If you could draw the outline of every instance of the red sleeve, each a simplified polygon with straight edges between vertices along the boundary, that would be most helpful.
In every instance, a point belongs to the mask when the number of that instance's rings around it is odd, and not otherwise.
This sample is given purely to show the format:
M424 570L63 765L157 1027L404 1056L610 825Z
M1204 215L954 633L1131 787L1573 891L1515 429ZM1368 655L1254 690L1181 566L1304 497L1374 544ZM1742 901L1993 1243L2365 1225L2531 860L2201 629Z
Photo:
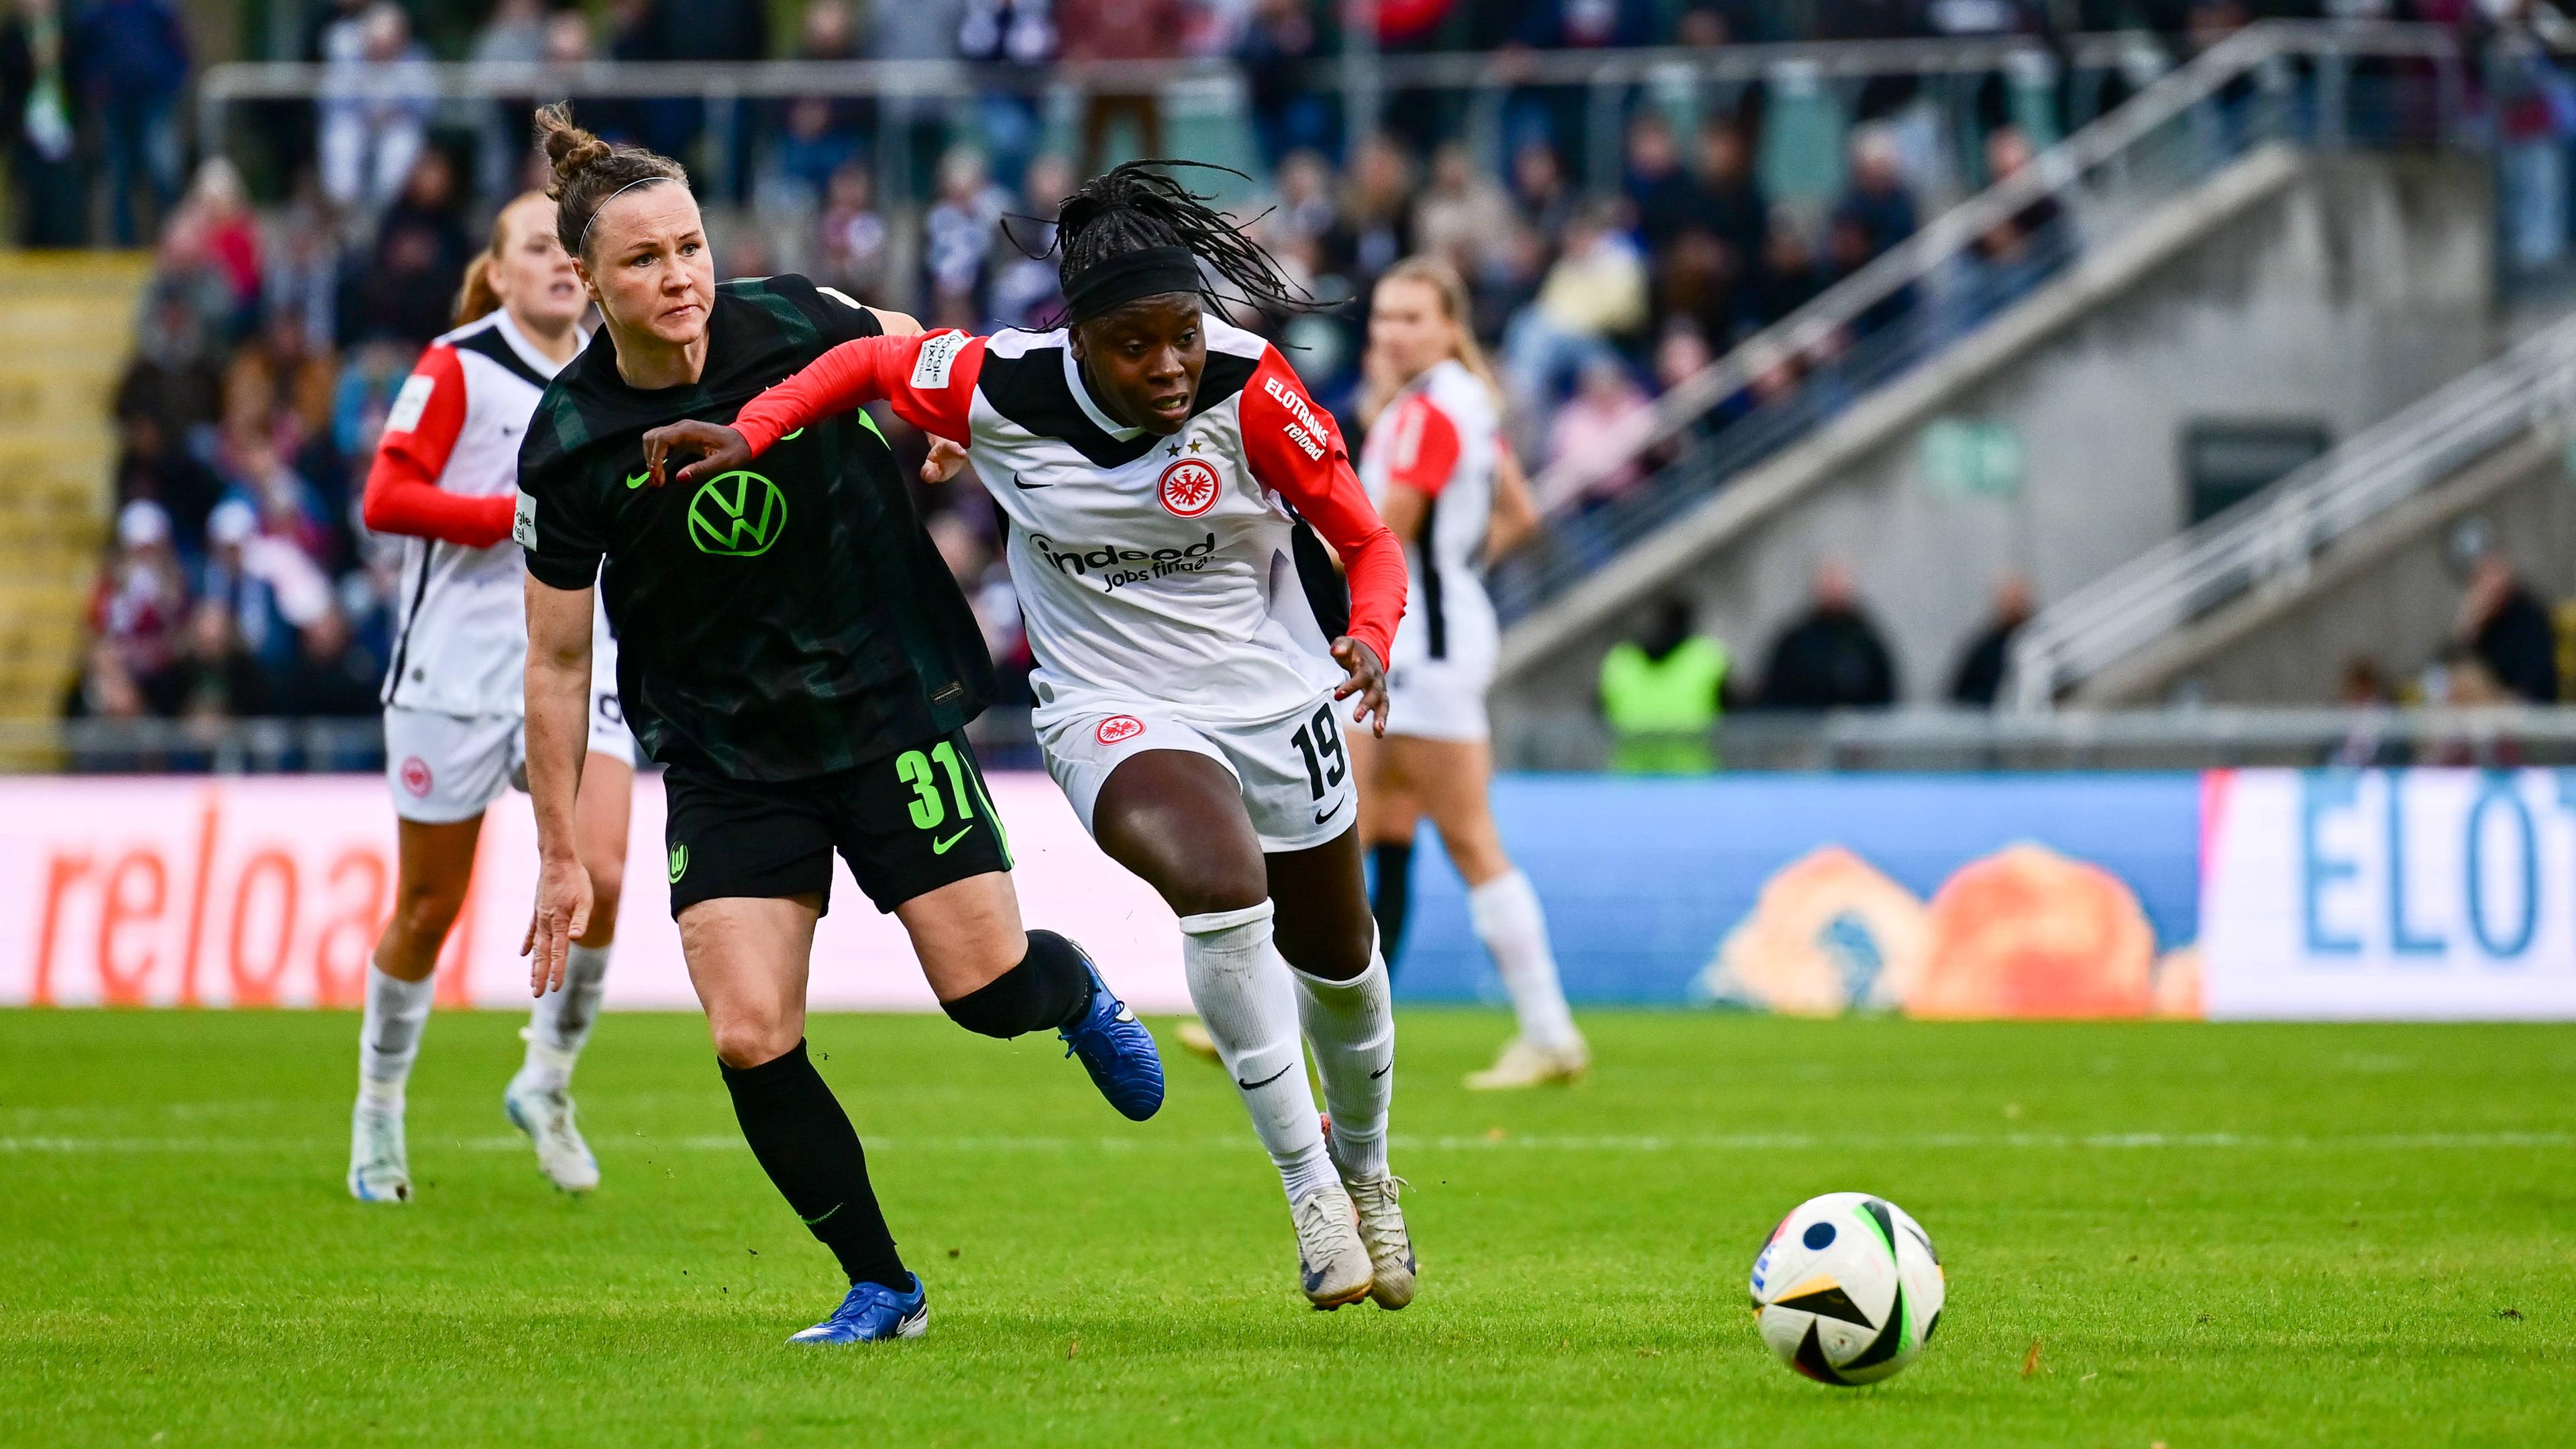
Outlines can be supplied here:
M1455 470L1461 451L1460 435L1451 417L1427 396L1418 392L1405 399L1381 425L1392 429L1389 439L1389 481L1435 498L1442 492Z
M1383 666L1391 657L1391 642L1404 608L1407 573L1401 546L1376 514L1350 465L1345 443L1329 413L1315 405L1278 350L1269 347L1240 398L1240 424L1247 465L1256 481L1285 497L1340 555L1353 599L1349 636L1369 646Z
M820 419L881 399L889 401L897 417L931 435L961 443L969 441L971 402L987 340L952 329L910 336L860 338L834 346L796 374L763 392L740 410L733 425L758 457L780 438Z
M511 535L516 490L491 496L462 496L439 486L467 413L465 373L453 348L435 343L423 354L390 409L362 495L361 518L370 532L416 536L477 548L493 546Z

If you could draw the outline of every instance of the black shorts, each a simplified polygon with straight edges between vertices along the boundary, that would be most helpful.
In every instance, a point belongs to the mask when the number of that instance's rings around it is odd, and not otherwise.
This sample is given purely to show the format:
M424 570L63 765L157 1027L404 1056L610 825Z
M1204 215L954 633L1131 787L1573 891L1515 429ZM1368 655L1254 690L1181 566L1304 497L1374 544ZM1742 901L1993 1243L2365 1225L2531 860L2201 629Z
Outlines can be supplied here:
M828 911L834 849L881 913L950 882L1012 868L1006 836L962 729L851 770L784 783L732 779L686 762L674 762L665 774L670 902L674 916L696 902L723 897L780 897L819 892Z

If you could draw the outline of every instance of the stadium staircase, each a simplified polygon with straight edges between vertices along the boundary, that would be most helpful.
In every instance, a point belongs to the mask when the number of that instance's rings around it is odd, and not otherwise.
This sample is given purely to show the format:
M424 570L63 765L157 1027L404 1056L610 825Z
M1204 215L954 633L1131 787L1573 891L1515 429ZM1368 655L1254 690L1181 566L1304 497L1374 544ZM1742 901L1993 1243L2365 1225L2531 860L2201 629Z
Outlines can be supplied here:
M2204 703L2320 703L2333 698L2343 661L2362 655L2403 671L2432 658L2448 637L2459 592L2449 535L2461 519L2482 517L2484 534L2529 576L2563 581L2566 559L2576 552L2576 490L2569 486L2570 443L2576 439L2576 318L2551 327L2281 481L2039 613L2015 638L2009 699L2023 711L2155 702L2178 690Z
M0 252L0 293L9 299L12 345L0 358L0 722L54 717L79 667L86 601L110 523L109 484L114 445L110 395L131 348L137 304L150 272L147 253L73 252Z
M1808 569L1825 553L1850 558L1920 683L1974 626L1998 563L2040 564L2042 597L2062 597L2181 529L2171 450L2183 417L2263 408L2259 387L2236 393L2194 375L2191 350L2229 352L2244 338L2174 340L2205 316L2246 331L2277 323L2263 311L2289 289L2318 373L2282 385L2283 411L2321 411L2339 436L2371 425L2491 356L2497 331L2484 163L2430 144L2454 132L2458 56L2447 36L2418 27L2267 25L2249 28L2176 70L1668 393L1642 421L1609 446L1556 463L1534 480L1550 536L1498 565L1491 582L1506 624L1499 685L1512 706L1535 709L1588 697L1594 661L1653 598L1681 591L1740 653L1805 601ZM2016 416L2031 439L2028 496L2000 495L1981 522L1956 498L1927 503L1937 434L1958 422L1974 445L1981 416ZM2372 60L2438 77L2439 106L2375 111L2348 100L2355 65ZM2046 197L2062 216L2011 271L1977 264L1977 242ZM2135 416L2048 458L2041 433L2102 400ZM1784 394L1751 403L1783 358L1830 358ZM1642 469L1643 481L1587 499L1602 476ZM1855 328L1902 297L1912 301L1897 324ZM2097 500L2121 523L2086 536ZM2128 454L2095 478L2088 452ZM2357 154L2362 133L2401 154ZM1910 571L1914 595L1876 585ZM2019 435L2001 472L2023 472Z

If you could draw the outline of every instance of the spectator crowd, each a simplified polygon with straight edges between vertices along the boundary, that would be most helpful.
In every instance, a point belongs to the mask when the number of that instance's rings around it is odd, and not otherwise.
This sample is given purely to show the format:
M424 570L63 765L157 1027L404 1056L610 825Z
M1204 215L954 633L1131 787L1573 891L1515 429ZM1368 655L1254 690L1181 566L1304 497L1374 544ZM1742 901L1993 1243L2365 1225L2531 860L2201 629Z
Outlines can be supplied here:
M1119 155L1161 153L1176 123L1159 91L1116 87L1122 64L1189 59L1229 63L1240 72L1256 174L1238 209L1318 299L1356 304L1383 268L1417 250L1446 256L1471 283L1476 325L1498 357L1522 454L1537 468L1627 430L1654 396L1904 242L1926 217L1917 83L1892 76L1859 92L1835 188L1795 204L1773 202L1758 165L1770 106L1764 84L1622 95L1615 176L1580 175L1595 152L1583 93L1531 82L1509 88L1498 134L1474 131L1456 93L1392 94L1381 127L1359 135L1315 70L1343 52L1339 7L1322 0L822 0L787 3L316 0L303 11L298 54L324 77L314 101L244 108L250 180L221 154L185 170L179 116L192 50L171 0L14 0L0 35L0 111L10 131L13 225L30 246L154 237L158 264L140 312L133 366L117 392L116 525L93 604L94 649L71 708L110 715L369 713L397 614L391 547L358 524L356 502L386 410L422 345L448 327L457 280L499 205L538 177L526 140L529 100L439 100L423 69L431 61L969 60L984 77L1073 63L1095 77L1069 127L1025 84L938 99L817 95L762 102L573 97L584 124L681 158L706 177L723 276L792 270L941 327L1044 326L1058 311L1048 218L1078 175ZM2147 28L2181 54L2258 15L2323 10L2234 0L1474 0L1387 0L1377 8L1382 51L1489 51L1499 75L1550 49L1921 36ZM1007 665L1028 666L988 507L968 481L925 488L918 503ZM1270 323L1321 400L1353 417L1362 319L1354 305ZM1995 76L1976 91L1965 150L1928 168L1970 185L2012 172L2033 154ZM2000 273L2027 266L2056 212L2042 204L1978 240L1975 261ZM1916 300L1903 290L1862 316L1838 346L1904 320ZM1782 359L1741 406L1791 384L1810 359ZM2442 0L2361 0L2394 16ZM1593 484L1605 498L1637 482L1633 468Z

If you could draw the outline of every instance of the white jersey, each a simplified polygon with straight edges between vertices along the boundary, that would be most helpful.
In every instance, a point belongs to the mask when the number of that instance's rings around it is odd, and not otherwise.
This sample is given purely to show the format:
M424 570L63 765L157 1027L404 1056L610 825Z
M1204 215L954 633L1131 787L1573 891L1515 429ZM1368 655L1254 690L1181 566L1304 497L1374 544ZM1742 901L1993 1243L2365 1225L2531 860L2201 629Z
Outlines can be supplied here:
M434 525L404 523L399 629L381 696L387 706L459 716L519 715L524 712L525 629L523 552L509 537L520 444L539 397L560 366L534 347L501 310L440 337L425 351L389 411L367 492L366 512L371 527L404 511L388 497L424 483L459 499L492 500L490 520L460 517Z
M1409 578L1406 613L1397 637L1395 668L1446 660L1489 674L1498 644L1497 616L1483 585L1483 553L1490 526L1501 454L1500 420L1489 390L1467 367L1453 358L1424 371L1396 394L1364 442L1358 473L1373 504L1382 507L1390 487L1402 485L1426 496L1421 534L1405 547Z
M1086 390L1064 332L1006 331L985 339L949 332L844 345L771 399L813 382L813 404L829 412L862 397L889 397L898 414L935 435L969 442L976 469L1008 523L1007 557L1034 658L1038 725L1150 701L1172 718L1213 723L1267 720L1304 707L1341 676L1296 560L1293 532L1302 516L1353 565L1352 633L1383 653L1401 602L1394 549L1360 492L1330 416L1311 402L1282 357L1259 337L1208 315L1207 358L1192 419L1170 438L1116 424ZM773 430L753 422L758 403L737 421L764 446Z

